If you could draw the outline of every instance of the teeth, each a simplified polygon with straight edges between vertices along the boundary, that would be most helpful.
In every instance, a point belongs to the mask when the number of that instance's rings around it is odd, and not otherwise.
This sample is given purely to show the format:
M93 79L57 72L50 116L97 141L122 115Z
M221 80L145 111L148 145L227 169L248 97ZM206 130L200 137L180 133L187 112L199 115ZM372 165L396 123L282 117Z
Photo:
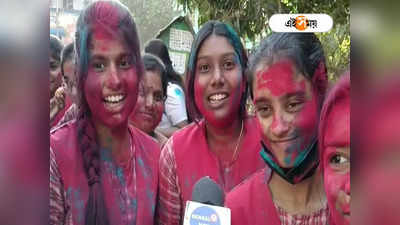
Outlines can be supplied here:
M209 99L214 101L218 101L223 99L227 97L227 94L215 94L211 96L210 95Z
M113 103L117 103L124 99L124 95L111 95L113 96L109 96L105 97L105 101L108 102Z

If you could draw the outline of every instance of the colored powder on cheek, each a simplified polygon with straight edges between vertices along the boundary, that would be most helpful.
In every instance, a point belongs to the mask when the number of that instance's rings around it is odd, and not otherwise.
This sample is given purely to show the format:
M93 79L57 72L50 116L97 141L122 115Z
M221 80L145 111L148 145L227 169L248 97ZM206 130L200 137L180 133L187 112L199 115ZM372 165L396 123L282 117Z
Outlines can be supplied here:
M270 91L272 95L279 97L286 93L295 91L298 87L298 84L293 79L293 75L292 62L285 60L272 65L266 71L262 71L258 72L256 77L257 83L257 88L258 90L267 88Z
M295 123L296 127L298 128L299 136L304 137L309 137L313 136L317 129L318 119L318 108L317 97L315 92L313 92L313 95L311 100L305 102L303 107L300 113L296 116ZM305 142L311 141L312 140L307 140L307 138L303 138Z

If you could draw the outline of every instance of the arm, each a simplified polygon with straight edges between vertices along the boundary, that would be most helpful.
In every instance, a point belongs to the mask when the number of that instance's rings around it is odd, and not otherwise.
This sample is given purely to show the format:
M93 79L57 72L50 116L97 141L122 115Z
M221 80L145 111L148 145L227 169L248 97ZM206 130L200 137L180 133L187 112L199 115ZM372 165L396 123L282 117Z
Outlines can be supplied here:
M168 128L157 128L156 130L161 133L168 138L172 136L173 133L181 128L182 128L188 124L188 122L189 121L185 120L179 123L174 126L172 126Z
M58 168L53 150L50 147L50 180L49 201L50 205L49 210L49 225L61 225L65 224L66 215L65 198L65 194L62 182Z
M61 87L56 90L56 91L53 98L50 101L50 123L51 123L59 112L64 108L65 102L65 94L64 89L65 88Z
M181 198L179 187L177 180L176 171L176 164L173 153L172 148L172 139L169 139L165 145L161 153L159 164L159 191L157 211L157 219L156 217L157 224L166 225L177 225L181 224L182 214L181 216L182 211Z

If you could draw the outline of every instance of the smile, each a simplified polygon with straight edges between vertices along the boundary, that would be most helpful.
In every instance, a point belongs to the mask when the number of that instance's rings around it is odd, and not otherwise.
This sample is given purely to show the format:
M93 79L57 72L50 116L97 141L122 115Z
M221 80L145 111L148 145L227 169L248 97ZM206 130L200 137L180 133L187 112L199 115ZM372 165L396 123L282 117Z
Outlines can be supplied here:
M215 93L217 94L212 94L212 95L208 97L208 100L212 103L217 103L228 98L229 95L225 93Z
M107 103L116 104L122 102L126 97L126 95L124 94L120 94L116 95L110 95L103 98L103 101Z

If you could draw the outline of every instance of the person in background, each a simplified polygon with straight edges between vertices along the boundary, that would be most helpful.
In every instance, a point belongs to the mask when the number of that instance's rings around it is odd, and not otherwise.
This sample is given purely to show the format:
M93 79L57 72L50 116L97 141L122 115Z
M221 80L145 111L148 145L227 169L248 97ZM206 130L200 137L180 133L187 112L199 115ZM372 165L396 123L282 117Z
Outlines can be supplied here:
M50 127L54 126L58 121L61 117L55 119L58 114L64 107L64 94L62 90L56 91L57 89L61 87L62 81L61 70L60 66L61 56L61 52L63 48L61 41L55 35L50 35L50 43L49 66L49 75L50 83L49 81L50 97Z
M317 168L319 164L318 149L318 131L319 117L328 83L323 48L317 37L312 33L273 33L263 40L250 58L249 69L250 88L262 139L260 139L263 149L260 153L262 158L268 166L243 183L228 194L225 204L231 209L232 225L246 224L261 225L292 225L296 224L311 225L324 225L328 223L329 211L324 190L322 174Z
M77 103L78 99L77 94L77 88L75 72L75 66L74 57L75 53L74 48L74 42L66 45L62 51L61 56L61 63L62 85L62 89L56 92L62 92L63 98L59 100L64 106L62 110L58 113L57 117L60 117L60 119L55 119L57 123L56 127L75 118L78 114Z
M140 79L143 73L143 66L140 54L139 38L133 17L128 8L118 1L100 0L90 4L83 10L78 18L75 40L76 54L76 70L79 113L77 118L51 131L50 136L50 201L49 218L50 224L59 225L65 224L72 225L95 224L100 225L153 224L155 211L158 182L158 165L160 150L158 144L146 134L128 123L129 116L136 104Z
M139 85L139 96L135 108L130 116L130 120L132 124L144 132L148 134L157 140L161 147L164 145L167 139L164 135L156 130L155 129L161 120L164 109L164 102L166 97L167 81L165 67L161 60L158 57L151 54L144 54L142 58L144 66L144 75Z
M245 104L248 91L245 73L247 62L246 53L238 35L229 25L218 21L209 21L202 26L194 40L187 70L188 109L195 122L176 132L167 142L162 150L159 167L159 199L157 223L168 225L177 225L182 223L186 201L191 200L194 184L204 176L208 176L220 186L224 193L228 192L255 172L265 166L258 154L261 149L259 133L257 129L255 118L247 115Z
M186 107L185 102L185 93L181 76L173 69L167 46L159 39L150 40L145 47L145 52L158 56L161 59L165 66L168 83L166 95L167 97L165 103L164 112L160 123L156 129L161 133L165 135L163 136L169 137L176 131L182 128L188 124L188 119Z
M350 193L350 75L348 71L339 80L328 94L324 103L321 113L321 117L319 129L319 143L320 167L323 173L325 190L330 210L330 214L329 225L350 225L350 202L351 198Z

